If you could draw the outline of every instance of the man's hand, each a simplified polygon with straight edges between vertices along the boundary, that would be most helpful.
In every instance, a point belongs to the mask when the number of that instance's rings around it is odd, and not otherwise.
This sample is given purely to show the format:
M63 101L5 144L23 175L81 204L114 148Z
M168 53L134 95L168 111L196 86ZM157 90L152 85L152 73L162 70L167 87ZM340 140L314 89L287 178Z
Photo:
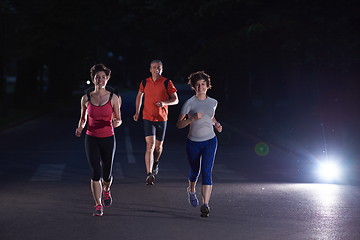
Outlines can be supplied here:
M136 113L133 117L134 121L138 121L139 115L139 113Z
M162 107L166 105L165 103L160 101L161 102L156 102L155 105L159 107Z

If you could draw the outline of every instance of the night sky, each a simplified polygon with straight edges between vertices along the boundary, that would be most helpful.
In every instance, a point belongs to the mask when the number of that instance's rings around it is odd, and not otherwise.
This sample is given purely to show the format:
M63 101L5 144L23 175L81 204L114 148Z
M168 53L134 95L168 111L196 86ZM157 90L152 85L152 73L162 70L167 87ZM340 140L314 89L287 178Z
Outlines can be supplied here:
M1 110L3 116L9 107L23 104L19 96L27 96L26 104L32 105L55 99L72 97L89 78L89 69L93 64L102 62L113 70L112 83L120 91L136 90L139 82L148 75L149 61L160 58L164 64L164 76L171 78L178 85L184 83L191 72L204 70L212 76L213 86L210 94L219 100L219 110L228 121L243 122L260 119L271 128L279 127L288 134L298 134L298 138L304 138L305 133L323 132L333 149L346 149L354 153L358 146L359 92L359 3L354 0L341 1L299 0L278 1L256 0L208 0L204 1L128 0L109 1L37 0L28 1L16 0L0 0L1 14L1 45L0 58ZM16 78L16 82L8 80Z

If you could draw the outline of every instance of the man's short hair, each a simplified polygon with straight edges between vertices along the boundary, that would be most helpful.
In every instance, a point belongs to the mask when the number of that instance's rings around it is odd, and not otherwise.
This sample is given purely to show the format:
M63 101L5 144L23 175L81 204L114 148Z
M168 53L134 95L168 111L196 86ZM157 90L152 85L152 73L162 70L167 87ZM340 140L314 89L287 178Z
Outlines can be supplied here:
M154 63L158 63L163 66L163 64L161 60L156 59L152 61L151 61L150 65Z

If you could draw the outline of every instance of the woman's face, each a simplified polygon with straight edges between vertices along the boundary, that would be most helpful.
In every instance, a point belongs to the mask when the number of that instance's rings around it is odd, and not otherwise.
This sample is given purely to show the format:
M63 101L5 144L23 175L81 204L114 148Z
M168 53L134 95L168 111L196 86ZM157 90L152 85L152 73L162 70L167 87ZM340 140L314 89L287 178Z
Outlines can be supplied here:
M206 93L208 89L208 87L206 81L203 79L201 79L197 81L196 82L194 86L195 90L197 94L206 94Z
M95 86L99 86L101 88L106 86L107 82L109 79L109 78L105 73L104 71L99 71L101 72L97 72L94 77L93 82Z

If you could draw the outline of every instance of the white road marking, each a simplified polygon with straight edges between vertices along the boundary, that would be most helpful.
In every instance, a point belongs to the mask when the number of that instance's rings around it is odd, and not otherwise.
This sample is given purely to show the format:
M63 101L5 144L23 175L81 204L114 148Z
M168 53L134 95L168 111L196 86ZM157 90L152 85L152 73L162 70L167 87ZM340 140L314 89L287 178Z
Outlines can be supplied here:
M189 169L184 170L179 170L174 164L170 163L162 163L160 160L159 171L159 179L181 179L186 181L188 174ZM248 179L244 177L243 177L226 165L224 164L215 164L214 166L213 173L213 177L217 179L217 180L232 181L245 181ZM199 178L201 183L201 174L200 174Z
M187 169L185 172L178 169L174 164L170 163L162 162L160 159L159 168L159 179L180 179L186 181L187 177ZM166 161L165 159L164 161Z
M213 170L213 176L220 180L232 180L243 181L248 179L238 175L235 171L231 169L227 166L223 164L219 164L215 163Z
M60 181L65 168L65 164L41 164L38 168L37 170L31 178L30 181Z
M114 179L124 179L124 177L123 172L121 168L121 164L119 162L115 162L117 163L114 163L113 168L113 173Z
M137 163L136 162L133 152L133 147L131 141L130 135L130 131L128 127L125 127L125 141L126 151L128 162L128 163L133 164Z

